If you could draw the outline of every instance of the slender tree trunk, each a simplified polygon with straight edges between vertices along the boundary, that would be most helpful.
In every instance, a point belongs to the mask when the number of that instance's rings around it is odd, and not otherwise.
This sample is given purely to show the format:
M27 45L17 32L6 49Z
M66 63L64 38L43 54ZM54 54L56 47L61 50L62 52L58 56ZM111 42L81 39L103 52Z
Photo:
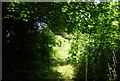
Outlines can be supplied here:
M85 77L85 81L89 80L88 79L87 76L88 78L88 55L86 55L86 66Z
M113 58L112 56L113 62L113 79L116 80L117 78L116 67L117 61L114 49L113 52Z

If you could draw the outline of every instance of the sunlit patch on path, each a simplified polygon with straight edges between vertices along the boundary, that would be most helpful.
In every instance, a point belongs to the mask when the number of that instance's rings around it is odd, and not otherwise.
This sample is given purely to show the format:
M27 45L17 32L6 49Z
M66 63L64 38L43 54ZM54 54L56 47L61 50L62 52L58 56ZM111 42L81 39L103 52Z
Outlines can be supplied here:
M53 68L53 70L61 73L61 76L58 78L65 79L73 79L75 75L74 68L73 66L69 64L70 65L58 66Z

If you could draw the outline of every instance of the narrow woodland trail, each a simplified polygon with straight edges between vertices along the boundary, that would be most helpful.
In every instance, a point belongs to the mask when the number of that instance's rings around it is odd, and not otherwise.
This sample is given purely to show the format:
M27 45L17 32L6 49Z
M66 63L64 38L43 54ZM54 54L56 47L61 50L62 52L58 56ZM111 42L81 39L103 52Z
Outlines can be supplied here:
M56 53L52 54L52 58L54 59L53 64L53 65L56 64L58 65L53 67L53 71L56 71L60 73L61 75L57 78L64 79L70 79L74 78L75 74L74 71L74 67L70 64L67 63L67 58L68 60L69 54L68 53L70 48L71 42L70 41L66 39L61 36L57 36L59 43L61 43L61 44L53 48L55 52Z

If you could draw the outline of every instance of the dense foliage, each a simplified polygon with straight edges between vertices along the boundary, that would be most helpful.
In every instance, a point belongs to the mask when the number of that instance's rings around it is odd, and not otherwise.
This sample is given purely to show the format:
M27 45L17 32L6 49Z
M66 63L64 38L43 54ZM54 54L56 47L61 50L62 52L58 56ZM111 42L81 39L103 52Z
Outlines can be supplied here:
M2 14L2 38L3 44L2 42L3 52L3 80L11 80L9 79L20 81L24 79L27 80L35 80L48 79L54 81L51 79L72 79L76 81L82 80L87 81L91 80L100 81L116 81L120 80L120 53L119 55L120 47L120 29L119 25L120 19L119 14L120 16L120 2L102 2L98 3L92 2L75 2L77 3L68 2L60 3L62 2L57 2L51 3L45 2L11 2L9 3L2 3L2 9L3 7ZM60 69L63 68L64 70Z

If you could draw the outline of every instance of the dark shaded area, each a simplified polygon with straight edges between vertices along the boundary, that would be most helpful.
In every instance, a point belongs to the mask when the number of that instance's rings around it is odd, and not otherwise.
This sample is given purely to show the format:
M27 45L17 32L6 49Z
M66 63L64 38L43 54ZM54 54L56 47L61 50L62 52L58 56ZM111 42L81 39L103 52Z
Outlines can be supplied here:
M50 75L50 73L55 73L50 70L50 65L51 65L49 57L49 52L53 50L47 46L50 44L53 44L54 42L53 38L49 34L49 30L47 35L46 33L47 29L44 29L46 30L40 32L37 25L35 25L35 21L33 16L31 14L29 18L28 17L29 22L23 21L23 18L18 19L14 19L14 17L6 18L3 18L8 15L9 14L13 14L11 15L20 17L19 13L15 12L10 12L6 9L9 7L10 3L3 3L3 14L2 29L3 30L2 34L2 38L3 60L3 80L11 80L15 81L28 80L37 80L44 79L45 77ZM56 77L58 75L60 74L56 73Z

